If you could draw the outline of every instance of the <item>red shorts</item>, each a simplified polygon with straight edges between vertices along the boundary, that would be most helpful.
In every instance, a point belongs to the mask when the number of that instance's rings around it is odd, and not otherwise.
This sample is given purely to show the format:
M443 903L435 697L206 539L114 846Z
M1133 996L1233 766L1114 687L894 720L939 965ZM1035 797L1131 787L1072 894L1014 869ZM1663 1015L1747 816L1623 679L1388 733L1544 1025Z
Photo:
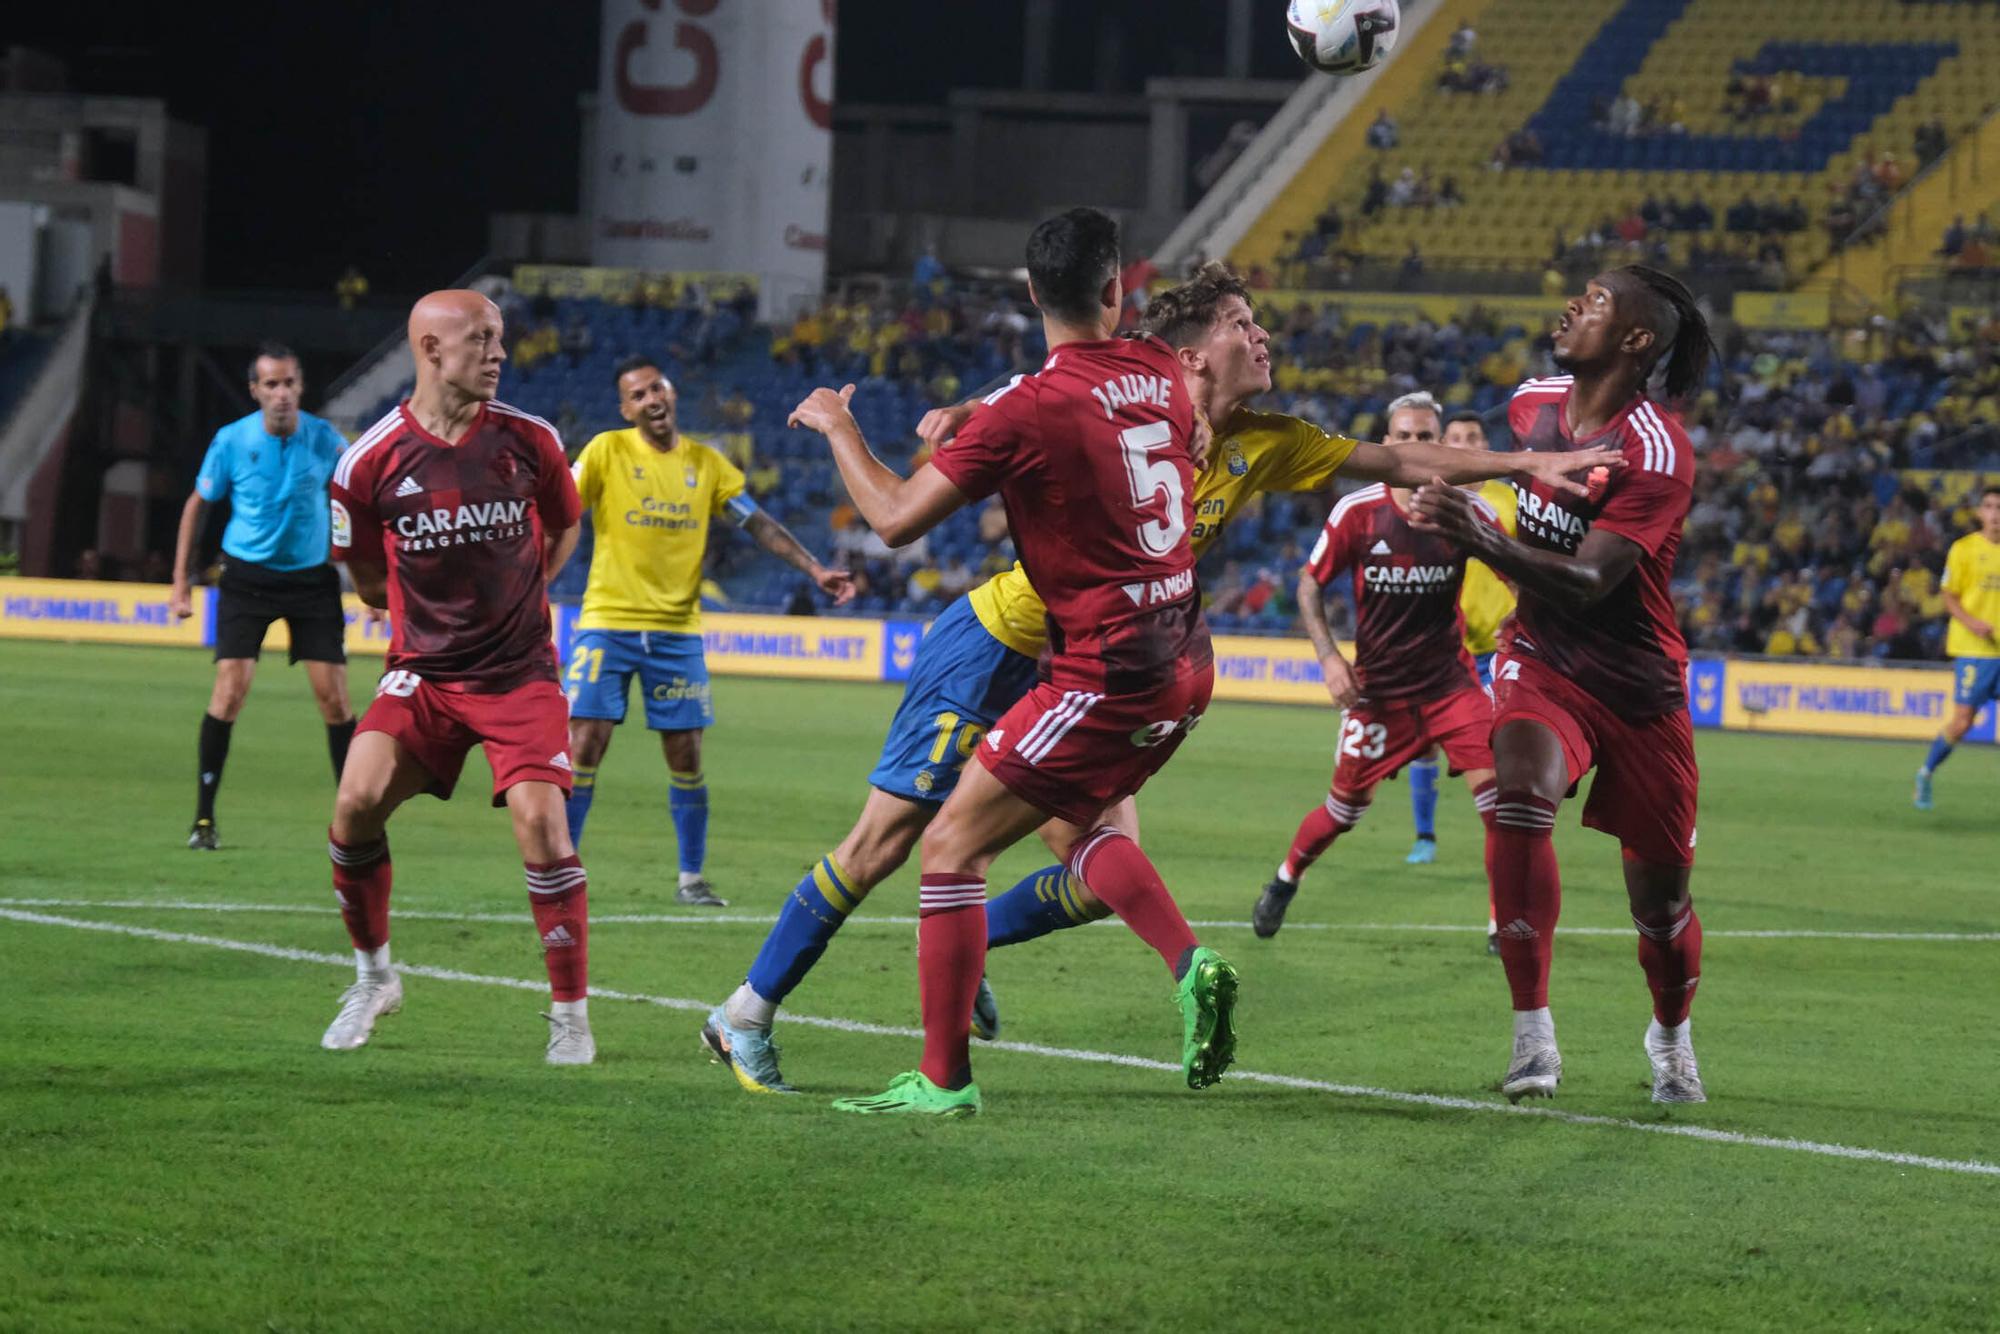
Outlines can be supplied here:
M569 793L573 776L568 750L568 703L556 681L535 681L500 694L474 693L431 684L406 671L391 671L383 676L376 697L357 726L357 731L386 733L406 748L435 779L427 790L442 800L451 796L467 753L476 744L483 745L493 776L493 806L504 806L506 789L525 781L547 781Z
M1370 789L1422 755L1434 742L1442 746L1451 774L1494 767L1490 746L1493 702L1483 687L1470 686L1453 694L1422 701L1364 703L1348 710L1343 717L1332 788L1355 794Z
M1142 694L1110 696L1039 683L990 728L978 752L980 763L1013 793L1044 811L1078 825L1091 826L1107 807L1135 793L1164 765L1205 712L1213 686L1213 669L1207 667Z
M1636 722L1618 717L1598 699L1536 659L1503 654L1494 663L1494 726L1521 719L1541 723L1555 732L1563 748L1571 788L1594 766L1598 771L1582 815L1582 824L1613 835L1636 859L1658 865L1691 867L1694 860L1698 777L1691 720L1685 708Z

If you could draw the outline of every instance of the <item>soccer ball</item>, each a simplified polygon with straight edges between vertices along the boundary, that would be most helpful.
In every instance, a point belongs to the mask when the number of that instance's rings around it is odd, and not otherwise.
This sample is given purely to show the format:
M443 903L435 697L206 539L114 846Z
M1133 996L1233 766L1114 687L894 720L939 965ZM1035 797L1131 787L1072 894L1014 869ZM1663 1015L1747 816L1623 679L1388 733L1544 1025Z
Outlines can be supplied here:
M1288 31L1295 51L1306 64L1323 73L1352 76L1378 66L1393 46L1401 26L1398 0L1289 0Z

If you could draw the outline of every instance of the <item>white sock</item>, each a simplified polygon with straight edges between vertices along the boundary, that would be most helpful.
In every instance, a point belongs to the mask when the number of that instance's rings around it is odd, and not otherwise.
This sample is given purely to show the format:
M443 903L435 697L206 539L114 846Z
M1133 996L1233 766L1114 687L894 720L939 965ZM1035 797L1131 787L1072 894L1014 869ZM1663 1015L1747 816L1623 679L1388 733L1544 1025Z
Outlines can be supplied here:
M1497 921L1490 916L1486 930L1489 936L1497 934Z
M1649 1022L1644 1043L1649 1051L1662 1051L1677 1047L1687 1047L1691 1045L1691 1018L1671 1027L1662 1025L1656 1018Z
M390 946L386 942L381 946L373 950L354 949L358 979L365 981L390 971Z
M1539 1009L1514 1012L1514 1046L1517 1053L1530 1048L1553 1043L1555 1038L1551 1009L1544 1007Z
M682 888L701 883L705 876L700 872L691 872L683 870L679 872L678 885Z
M1290 871L1290 865L1288 860L1277 869L1276 878L1285 885L1296 887L1297 881L1296 875Z
M778 1005L758 995L746 981L738 987L725 1004L725 1019L731 1027L767 1030L772 1026Z
M552 1017L568 1019L588 1024L587 998L571 1001L552 1001L548 1012Z

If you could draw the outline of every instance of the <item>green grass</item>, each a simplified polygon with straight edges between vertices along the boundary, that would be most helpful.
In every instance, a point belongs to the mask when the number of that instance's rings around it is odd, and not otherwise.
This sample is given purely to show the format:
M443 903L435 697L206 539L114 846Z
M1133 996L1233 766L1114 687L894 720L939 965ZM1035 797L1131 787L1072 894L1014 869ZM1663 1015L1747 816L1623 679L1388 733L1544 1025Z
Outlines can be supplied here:
M420 977L365 1051L332 1056L315 1045L346 979L339 967L0 918L0 1329L1154 1328L1191 1322L1245 1328L1996 1328L2000 1177L1235 1080L1195 1095L1171 1073L1015 1051L975 1051L988 1115L943 1125L837 1117L830 1096L874 1090L917 1056L911 1038L782 1026L787 1073L809 1096L751 1099L696 1052L697 1013L599 999L597 1068L547 1070L537 994ZM1994 932L2000 921L1994 861L2000 754L1968 747L1940 774L1935 814L1908 808L1919 747L1705 733L1698 901L1709 934L1695 1031L1713 1102L1667 1113L1650 1105L1639 1038L1648 1014L1611 842L1562 819L1566 925L1614 929L1559 941L1554 999L1567 1066L1561 1112L2000 1163L1994 1024L2000 942L1742 937L1750 930ZM318 912L254 913L60 906L43 914L345 955L322 849L331 793L323 740L300 674L268 662L237 732L221 801L222 855L182 851L208 662L192 652L12 643L0 650L0 897L291 904ZM1454 784L1435 867L1405 868L1409 818L1399 785L1313 875L1275 942L1226 926L1204 932L1242 968L1243 1069L1494 1104L1508 1036L1505 985L1477 934L1339 926L1484 923L1477 822ZM720 680L711 738L712 877L737 912L764 916L851 821L895 696L889 688ZM1240 920L1327 778L1333 719L1302 710L1221 705L1141 801L1145 838L1191 918ZM1179 1030L1160 963L1122 928L1101 925L994 955L1009 1040L1173 1061ZM518 857L474 761L455 803L417 799L394 822L399 907L447 912L524 913ZM675 913L665 774L651 737L625 728L605 765L586 849L595 913ZM912 928L868 919L913 912L913 872L879 888L792 1001L797 1013L905 1027L917 1022ZM713 1001L742 977L761 925L607 924L592 933L594 981L646 996ZM541 976L528 925L411 918L395 927L399 961L524 980ZM1023 847L994 870L998 887L1044 860Z

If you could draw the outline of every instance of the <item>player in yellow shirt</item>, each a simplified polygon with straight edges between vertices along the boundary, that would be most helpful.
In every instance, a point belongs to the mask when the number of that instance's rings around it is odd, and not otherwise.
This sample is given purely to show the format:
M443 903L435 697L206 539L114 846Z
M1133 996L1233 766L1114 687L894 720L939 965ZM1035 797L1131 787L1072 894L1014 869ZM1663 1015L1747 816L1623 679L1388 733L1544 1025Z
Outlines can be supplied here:
M1512 591L1484 562L1468 559L1460 599L1465 644L1475 661L1481 682L1490 686L1492 661L1500 625L1512 612L1516 600ZM1405 861L1413 865L1431 864L1436 856L1435 813L1439 796L1435 747L1406 769L1417 840ZM1450 448L1486 451L1489 447L1482 420L1477 412L1456 412L1443 424L1443 443ZM1512 486L1495 478L1481 484L1477 493L1494 508L1506 533L1513 535L1517 502ZM1489 927L1489 944L1498 947Z
M769 1036L776 1009L816 963L840 924L868 892L903 864L991 724L1030 687L1047 637L1044 606L1018 563L955 602L931 625L916 656L860 816L845 838L792 888L743 985L710 1015L701 1037L716 1059L728 1063L742 1087L754 1092L788 1092ZM1330 435L1303 419L1252 410L1247 403L1272 385L1267 332L1257 325L1246 285L1214 263L1187 283L1153 298L1145 327L1177 348L1187 389L1214 434L1196 480L1190 538L1197 555L1214 542L1230 518L1260 491L1320 491L1335 475L1416 487L1436 476L1466 484L1527 468L1556 478L1566 456L1474 454L1433 445L1396 448ZM1081 882L1057 865L1027 878L989 903L989 946L1012 944L1108 914ZM978 400L926 414L918 434L935 448L981 405ZM997 1012L983 981L975 1011L975 1033L988 1039L997 1033Z
M708 808L701 756L702 734L715 718L700 632L700 588L711 519L725 516L745 528L758 544L806 574L839 605L855 595L850 575L824 567L746 493L744 475L724 454L678 430L676 390L650 358L634 357L618 365L619 412L632 427L596 435L581 452L572 468L582 505L592 516L595 540L586 591L563 681L571 712L569 732L574 779L566 810L571 841L578 845L594 795L597 772L616 726L625 717L631 677L639 676L648 728L660 732L670 779L669 805L679 844L679 901L724 907L703 874Z
M1981 529L1958 539L1948 552L1942 589L1943 603L1950 620L1945 650L1954 660L1954 709L1916 776L1914 804L1918 810L1932 810L1932 778L1935 768L1944 761L1970 728L1980 705L2000 699L2000 485L1987 485L1982 491L1977 509Z

